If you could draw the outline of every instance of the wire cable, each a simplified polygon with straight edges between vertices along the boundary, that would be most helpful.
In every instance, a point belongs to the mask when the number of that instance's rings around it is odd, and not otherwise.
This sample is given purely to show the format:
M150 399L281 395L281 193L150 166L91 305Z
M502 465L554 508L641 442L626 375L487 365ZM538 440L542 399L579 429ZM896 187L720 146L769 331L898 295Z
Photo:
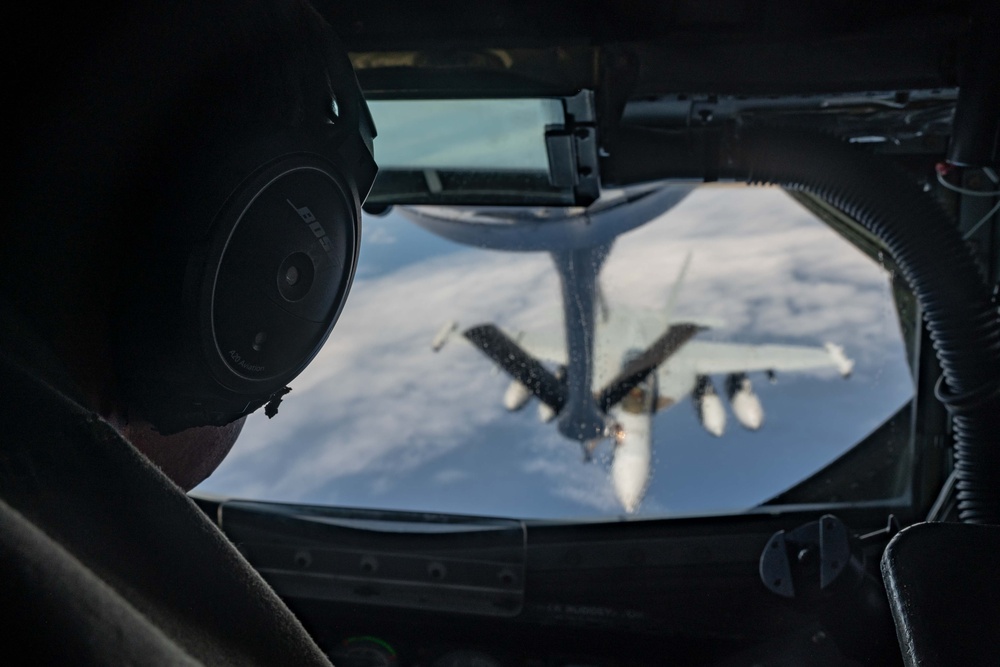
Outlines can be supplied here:
M885 244L917 299L944 377L940 391L951 418L959 520L968 523L1000 524L1000 447L996 447L1000 424L1000 326L992 288L980 273L978 262L940 200L920 188L911 175L888 160L833 138L794 129L756 127L744 128L731 149L731 173L751 184L776 184L815 195L857 221Z
M1000 199L987 213L985 216L972 226L968 231L963 234L963 239L967 240L985 223L1000 210Z
M958 193L971 196L980 196L987 197L1000 196L1000 190L992 191L986 191L974 190L958 186L948 182L941 173L937 172L937 181L944 187Z

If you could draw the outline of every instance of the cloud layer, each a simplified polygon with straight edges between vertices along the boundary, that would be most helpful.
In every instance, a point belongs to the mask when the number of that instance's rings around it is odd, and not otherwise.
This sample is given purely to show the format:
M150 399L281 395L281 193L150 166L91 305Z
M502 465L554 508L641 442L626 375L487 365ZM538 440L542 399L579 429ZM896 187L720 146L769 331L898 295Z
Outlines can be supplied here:
M583 464L579 445L560 438L551 424L538 424L534 405L511 415L500 404L508 380L475 350L456 339L435 355L429 343L444 322L455 318L463 327L489 320L511 330L562 326L558 281L546 254L513 254L453 246L391 214L366 220L361 265L349 302L327 345L298 379L275 420L254 413L230 456L198 491L261 499L533 517L577 517L618 514L605 463ZM719 440L703 432L686 401L656 416L654 423L654 479L641 514L692 513L746 508L784 489L842 453L905 402L912 392L885 271L847 244L778 189L701 189L658 220L618 238L601 276L608 302L662 309L685 254L694 256L675 314L723 319L727 325L704 335L715 340L807 344L840 343L858 364L848 382L827 373L786 375L774 387L755 380L767 415L761 432L742 432L731 418L730 432Z

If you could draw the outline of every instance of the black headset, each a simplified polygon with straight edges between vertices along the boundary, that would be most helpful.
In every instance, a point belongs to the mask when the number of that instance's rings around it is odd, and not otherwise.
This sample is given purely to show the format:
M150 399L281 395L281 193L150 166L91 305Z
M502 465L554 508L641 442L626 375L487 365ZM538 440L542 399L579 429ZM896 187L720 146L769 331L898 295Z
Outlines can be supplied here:
M285 126L262 132L258 126L248 141L232 140L192 153L204 156L162 187L164 193L147 238L149 262L139 262L128 307L122 311L116 348L118 373L134 416L151 422L160 433L169 434L194 426L227 424L267 404L270 417L291 380L313 359L327 339L343 307L356 269L360 237L360 211L377 171L373 153L374 125L346 54L330 50L322 74L327 84L292 130Z

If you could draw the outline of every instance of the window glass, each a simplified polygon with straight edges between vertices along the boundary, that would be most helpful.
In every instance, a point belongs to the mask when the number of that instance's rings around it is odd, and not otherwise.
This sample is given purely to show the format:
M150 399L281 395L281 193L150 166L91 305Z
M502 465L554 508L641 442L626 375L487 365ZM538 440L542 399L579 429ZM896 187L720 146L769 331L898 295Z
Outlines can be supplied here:
M549 167L544 136L545 126L564 123L561 102L555 99L470 99L466 100L408 100L370 101L369 105L378 133L377 160L381 169L412 168L457 169L510 169L547 172Z
M567 438L562 416L525 391L463 333L477 325L493 325L567 387L574 362L567 353L568 333L583 326L566 303L588 290L564 284L567 251L531 245L546 231L531 224L562 223L583 211L436 210L431 212L490 229L523 227L521 249L480 248L451 240L397 208L384 217L365 217L360 265L348 304L326 346L293 386L274 419L255 412L225 463L197 490L243 498L532 518L579 519L633 514L646 517L733 512L753 507L799 483L852 448L908 403L914 393L887 269L854 247L779 188L701 187L631 226L612 216L578 219L587 234L569 234L578 280L595 275L593 309L591 406L626 364L638 358L670 328L683 338L659 367L607 409L605 438ZM604 247L591 267L580 261L587 244ZM567 327L565 312L577 319Z

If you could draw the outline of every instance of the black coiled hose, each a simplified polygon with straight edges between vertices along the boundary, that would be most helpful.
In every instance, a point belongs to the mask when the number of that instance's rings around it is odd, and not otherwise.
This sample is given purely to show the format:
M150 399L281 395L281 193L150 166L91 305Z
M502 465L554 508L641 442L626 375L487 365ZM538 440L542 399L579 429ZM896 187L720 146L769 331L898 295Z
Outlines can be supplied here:
M1000 523L1000 320L989 289L977 269L974 258L951 219L933 196L927 193L895 164L828 135L774 128L751 128L742 130L727 157L723 172L751 183L774 184L815 195L859 222L884 243L919 302L948 388L938 393L952 415L955 443L954 452L960 520L970 523Z

